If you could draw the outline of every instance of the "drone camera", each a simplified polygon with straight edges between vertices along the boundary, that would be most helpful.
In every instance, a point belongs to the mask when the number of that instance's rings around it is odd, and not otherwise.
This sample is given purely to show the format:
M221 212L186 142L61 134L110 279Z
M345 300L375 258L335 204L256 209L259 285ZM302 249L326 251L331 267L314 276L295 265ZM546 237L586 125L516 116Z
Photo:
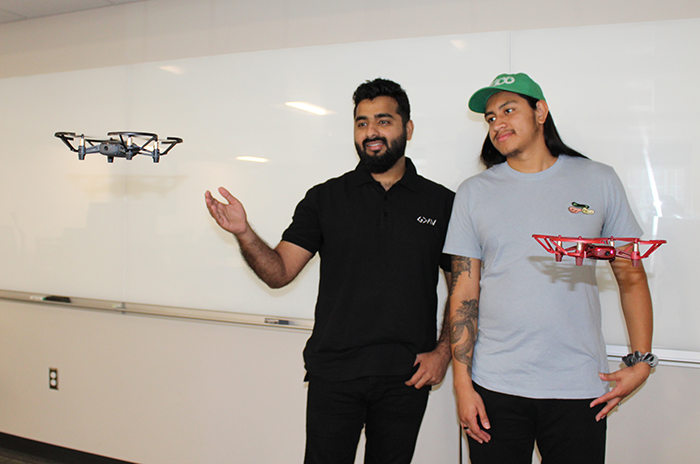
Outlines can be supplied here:
M99 151L100 153L109 157L119 156L123 156L125 152L124 147L120 144L116 142L107 141L109 142L104 142L99 145Z
M592 258L598 259L609 260L611 261L615 259L616 255L616 250L614 247L606 245L594 245L592 244L588 246L587 255Z

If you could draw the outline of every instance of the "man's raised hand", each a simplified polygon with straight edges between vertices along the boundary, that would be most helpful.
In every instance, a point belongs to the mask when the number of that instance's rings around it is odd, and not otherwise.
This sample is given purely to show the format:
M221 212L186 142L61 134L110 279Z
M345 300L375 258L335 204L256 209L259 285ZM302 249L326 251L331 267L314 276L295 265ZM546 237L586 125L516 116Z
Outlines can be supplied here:
M246 212L242 204L229 191L222 187L217 190L227 203L221 202L214 198L210 191L206 191L205 196L205 202L210 213L220 227L229 232L237 236L242 234L247 231L248 227Z

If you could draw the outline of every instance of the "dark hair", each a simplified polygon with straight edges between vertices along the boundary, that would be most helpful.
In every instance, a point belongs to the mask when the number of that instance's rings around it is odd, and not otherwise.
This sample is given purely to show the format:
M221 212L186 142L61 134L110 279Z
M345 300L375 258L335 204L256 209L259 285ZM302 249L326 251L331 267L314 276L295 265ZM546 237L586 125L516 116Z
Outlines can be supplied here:
M555 158L562 154L576 157L589 158L569 147L563 142L557 130L550 111L543 126L543 130L545 143L549 151ZM496 150L491 141L489 134L487 133L481 152L480 159L487 169L495 165L500 164L506 161L506 157ZM518 94L526 100L532 109L536 109L538 99L525 95Z
M383 96L391 97L397 102L398 106L397 112L401 116L404 127L410 119L410 106L408 97L406 93L399 84L387 79L378 78L371 81L367 81L359 86L355 91L353 95L353 100L355 105L354 110L354 115L356 115L357 106L362 101L367 99L372 100L378 97Z

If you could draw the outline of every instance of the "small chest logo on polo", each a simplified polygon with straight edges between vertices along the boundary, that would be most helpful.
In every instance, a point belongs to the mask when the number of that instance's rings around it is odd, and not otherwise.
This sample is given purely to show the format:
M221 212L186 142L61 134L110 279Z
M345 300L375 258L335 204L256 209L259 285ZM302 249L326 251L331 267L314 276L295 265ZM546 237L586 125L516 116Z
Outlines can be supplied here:
M417 221L421 224L427 224L433 226L435 226L437 220L424 217L425 216L419 216L417 219Z
M576 214L580 212L587 215L591 215L595 213L596 212L592 209L591 209L589 205L577 203L578 202L572 202L568 209L571 213Z

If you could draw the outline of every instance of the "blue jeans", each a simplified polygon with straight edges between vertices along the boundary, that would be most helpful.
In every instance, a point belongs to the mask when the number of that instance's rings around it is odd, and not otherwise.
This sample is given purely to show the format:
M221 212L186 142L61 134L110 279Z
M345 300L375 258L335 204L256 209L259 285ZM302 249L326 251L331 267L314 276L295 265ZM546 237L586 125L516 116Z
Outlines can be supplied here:
M475 384L475 389L482 397L491 426L488 432L492 438L490 442L481 444L470 438L468 439L470 460L472 464L531 464L535 440L542 458L542 464L603 464L605 460L606 428L606 418L596 423L595 416L604 406L588 407L592 399L532 399L503 394L487 390Z
M335 382L308 375L307 434L305 464L350 464L354 463L358 443L363 426L365 427L366 446L365 451L365 464L409 464L413 456L418 433L427 403L430 387L425 387L419 390L405 385L410 376L365 377L348 381Z

